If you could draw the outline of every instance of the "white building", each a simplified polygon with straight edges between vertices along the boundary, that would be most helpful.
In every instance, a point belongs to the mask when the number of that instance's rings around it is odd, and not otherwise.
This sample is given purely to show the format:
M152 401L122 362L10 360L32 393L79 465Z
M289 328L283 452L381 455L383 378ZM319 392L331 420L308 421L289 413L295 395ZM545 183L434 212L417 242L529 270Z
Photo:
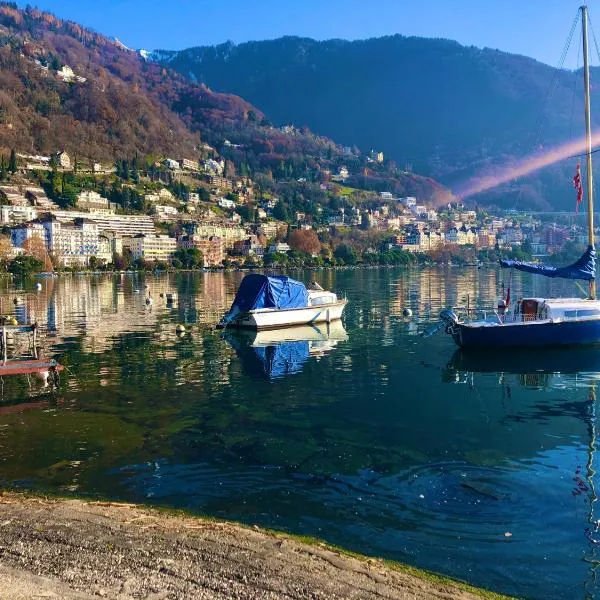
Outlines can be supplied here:
M79 76L75 74L71 67L67 65L63 65L61 69L56 72L58 77L67 83L71 83L76 82L81 83L85 83L86 79L85 77Z
M171 216L175 216L179 214L179 213L176 207L169 205L155 205L156 214L160 217Z
M179 162L175 160L170 158L166 158L163 162L163 165L170 169L171 170L179 170L180 166Z
M217 176L222 176L224 172L225 164L224 160L218 161L212 159L208 159L204 161L203 166L205 172L210 175Z
M410 209L411 208L415 206L416 206L417 201L415 197L401 197L403 198L399 198L400 203L401 203L406 207Z
M91 213L97 214L114 215L116 207L115 203L110 203L108 199L96 192L91 190L81 191L77 198L77 207L84 210L87 210Z
M224 198L220 198L218 201L218 206L225 209L234 209L236 205L235 201L228 199Z
M28 206L22 206L2 205L0 208L0 222L3 224L10 224L10 225L22 223L33 220L37 217L37 211L34 207Z
M144 195L145 201L153 204L157 204L166 202L170 202L174 200L173 194L166 188L162 188L162 189L155 193L149 193Z
M167 262L170 260L177 249L177 240L167 235L149 235L139 234L135 236L123 239L123 247L130 249L134 260L156 261Z
M268 252L269 254L276 253L286 253L290 251L290 246L286 243L282 242L278 242L280 243L273 244L269 247Z
M111 232L119 234L123 236L133 236L140 233L151 234L155 233L155 228L153 219L149 216L143 215L98 214L90 215L90 213L79 211L72 211L56 210L51 213L61 222L69 222L76 218L81 218L92 219L98 226L100 232Z
M22 247L25 241L33 237L38 237L44 241L48 252L53 255L58 262L65 266L88 266L90 257L99 255L99 235L97 223L88 219L79 218L69 223L62 223L49 214L44 217L36 220L13 228L11 232L11 240L14 246Z
M346 166L341 166L339 169L338 174L334 175L332 178L333 181L340 182L345 182L349 177L349 171Z

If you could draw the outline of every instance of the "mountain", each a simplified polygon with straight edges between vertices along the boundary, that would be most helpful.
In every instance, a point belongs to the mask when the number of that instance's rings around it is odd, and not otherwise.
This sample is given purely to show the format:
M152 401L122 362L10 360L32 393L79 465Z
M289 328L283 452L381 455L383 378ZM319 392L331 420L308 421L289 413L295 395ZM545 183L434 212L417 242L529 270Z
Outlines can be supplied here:
M500 164L515 164L524 156L572 138L583 131L583 107L580 72L560 71L527 57L510 54L496 50L467 47L445 39L426 39L398 35L358 41L330 40L325 42L291 36L269 41L192 48L178 52L156 51L153 59L219 91L239 94L262 110L274 123L304 125L345 145L356 145L362 150L381 150L399 164L433 177L454 188ZM573 206L571 179L575 166L573 159L475 198L509 207L520 204L541 208ZM593 100L600 100L600 87L593 90ZM595 124L600 126L600 113L596 113Z
M46 153L63 147L77 155L100 159L112 159L116 156L131 156L136 153L185 155L194 152L200 141L199 133L211 130L225 122L243 124L249 111L261 112L238 97L227 94L216 94L204 86L192 84L183 77L158 65L146 62L121 43L85 29L75 23L59 20L52 15L30 8L19 10L13 3L0 3L0 146Z
M401 172L392 164L368 168L331 139L314 134L306 128L293 128L284 131L271 125L259 109L235 94L214 92L204 84L193 81L167 66L148 60L150 52L132 50L121 41L109 38L31 7L21 10L13 2L0 2L0 155L10 150L44 154L64 149L80 158L109 161L140 156L202 157L206 144L216 148L240 174L261 175L266 186L275 180L318 182L347 162L353 162L355 178L348 180L374 190L414 195L438 204L448 201L448 191L431 178Z

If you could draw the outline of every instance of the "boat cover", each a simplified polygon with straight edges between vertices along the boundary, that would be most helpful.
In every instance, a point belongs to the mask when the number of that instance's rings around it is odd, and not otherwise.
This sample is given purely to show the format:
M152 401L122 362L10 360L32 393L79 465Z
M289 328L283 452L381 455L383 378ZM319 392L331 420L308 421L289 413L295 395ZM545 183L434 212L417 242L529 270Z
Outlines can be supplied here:
M305 340L300 341L284 342L279 344L263 347L252 347L253 350L262 365L262 370L268 378L273 379L300 372L309 357L309 342Z
M262 346L252 346L244 336L238 333L227 333L223 336L236 351L245 371L252 376L266 377L270 379L277 379L292 374L300 372L310 355L309 341L305 340L288 341Z
M595 279L596 266L596 252L594 246L588 246L584 254L573 264L565 267L555 267L544 265L540 263L534 263L512 260L500 260L500 264L502 268L513 268L523 271L542 275L553 278L562 278L576 280L591 280Z
M304 284L286 276L268 276L260 274L247 274L242 281L232 305L231 310L237 307L239 311L246 312L254 309L265 308L288 309L304 307L308 305L308 293Z

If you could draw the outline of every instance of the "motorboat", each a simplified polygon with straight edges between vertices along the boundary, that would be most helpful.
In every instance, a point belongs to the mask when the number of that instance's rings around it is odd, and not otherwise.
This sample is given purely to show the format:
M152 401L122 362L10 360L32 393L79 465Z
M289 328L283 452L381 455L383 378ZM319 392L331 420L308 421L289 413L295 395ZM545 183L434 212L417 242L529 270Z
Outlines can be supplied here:
M271 276L252 273L245 276L241 283L231 308L216 326L220 328L231 327L246 328L258 330L267 330L302 325L311 325L319 323L330 323L340 319L347 303L347 299L340 299L335 293L324 290L318 283L313 283L306 287L303 283L286 276Z

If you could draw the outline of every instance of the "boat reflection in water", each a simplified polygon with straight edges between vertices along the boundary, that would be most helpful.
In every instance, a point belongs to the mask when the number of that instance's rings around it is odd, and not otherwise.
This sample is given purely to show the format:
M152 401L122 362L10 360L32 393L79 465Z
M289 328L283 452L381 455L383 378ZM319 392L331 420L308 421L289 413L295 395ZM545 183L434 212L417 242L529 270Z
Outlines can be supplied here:
M309 358L321 356L335 348L339 342L347 340L347 334L340 320L328 324L308 325L263 331L229 330L223 334L224 339L234 348L246 372L251 375L265 376L270 379L276 379L300 372Z
M453 355L444 372L444 380L449 381L469 381L473 384L475 373L498 374L500 384L505 382L507 376L516 375L521 384L530 387L549 387L552 383L553 377L565 379L565 384L569 382L581 384L600 381L600 348L571 347L573 348L553 348L530 350L514 350L503 352L480 352L458 349Z
M600 485L598 470L598 389L600 385L600 347L572 347L538 350L534 352L530 350L488 353L457 350L452 357L442 375L444 381L459 384L468 384L473 390L478 388L477 376L481 375L482 380L489 375L497 375L497 385L501 390L504 408L516 419L540 418L547 422L570 414L585 423L588 436L584 443L586 450L586 464L579 466L572 474L573 487L571 495L587 497L587 526L584 531L589 544L582 560L591 565L589 580L584 583L587 592L593 587L594 593L584 597L595 598L600 581L600 505L598 505ZM522 394L515 402L514 383L519 387L565 394L559 408L553 405L553 394L539 396L533 412L528 412L519 401L523 399ZM505 400L513 400L505 405Z

